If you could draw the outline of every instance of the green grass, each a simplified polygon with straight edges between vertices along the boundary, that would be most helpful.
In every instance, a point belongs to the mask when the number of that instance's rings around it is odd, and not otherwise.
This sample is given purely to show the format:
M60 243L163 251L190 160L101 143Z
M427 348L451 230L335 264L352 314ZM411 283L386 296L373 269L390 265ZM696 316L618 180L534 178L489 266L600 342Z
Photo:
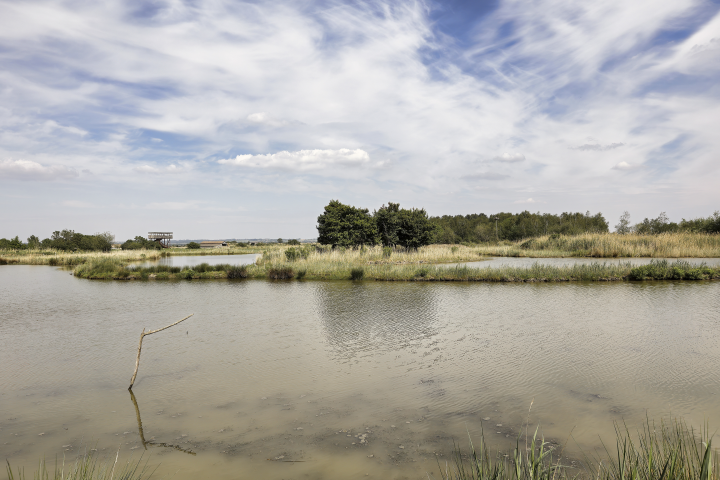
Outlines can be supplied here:
M145 465L141 463L142 458L134 462L128 461L118 466L118 455L113 459L99 460L96 454L91 451L78 458L72 463L65 465L65 458L59 465L57 461L53 470L48 470L45 460L41 460L37 469L30 478L25 474L24 469L18 469L14 472L8 460L7 467L8 480L24 480L31 478L39 480L141 480L149 478L152 474Z
M528 267L488 267L482 268L463 266L450 267L424 264L367 264L359 267L356 263L337 261L318 261L312 256L307 259L288 262L272 259L241 267L226 264L216 265L201 264L194 267L183 267L155 266L139 268L128 267L122 261L115 259L102 259L86 262L75 268L75 275L82 278L97 279L222 279L261 278L277 280L300 279L333 280L422 281L505 282L548 282L593 281L660 280L705 280L720 279L720 267L696 266L684 261L669 262L653 260L649 265L633 267L629 262L610 264L599 262L566 266L548 266L538 262Z
M581 468L560 463L560 457L536 430L531 439L526 435L524 442L519 435L512 455L491 454L482 435L476 448L471 439L469 452L465 453L456 445L450 462L439 466L442 480L547 480L584 478L598 480L719 480L717 468L718 454L712 448L712 443L707 427L697 433L681 420L672 420L658 424L647 420L642 429L633 435L625 425L616 425L615 447L606 447L603 455L593 458L586 458Z

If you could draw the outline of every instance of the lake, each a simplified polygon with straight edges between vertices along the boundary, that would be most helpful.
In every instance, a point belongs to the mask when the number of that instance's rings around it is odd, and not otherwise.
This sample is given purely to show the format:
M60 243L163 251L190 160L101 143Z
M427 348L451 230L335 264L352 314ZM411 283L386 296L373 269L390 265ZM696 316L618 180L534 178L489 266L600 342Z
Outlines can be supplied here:
M529 413L530 426L540 424L547 438L562 445L573 434L562 457L570 461L601 447L598 435L612 445L614 422L626 421L631 428L640 425L647 415L654 420L677 414L696 427L709 419L711 431L719 427L720 411L720 282L635 282L535 284L267 281L219 281L135 282L82 280L50 266L0 266L0 457L32 471L40 458L73 458L88 447L113 456L119 447L121 459L146 452L142 439L167 445L146 445L150 465L159 467L154 478L194 479L199 478L427 478L426 472L437 472L436 453L443 463L456 440L465 448L468 433L479 439L481 425L492 448L509 450ZM133 399L127 389L133 371L140 331L167 325L191 313L196 314L178 326L145 338Z

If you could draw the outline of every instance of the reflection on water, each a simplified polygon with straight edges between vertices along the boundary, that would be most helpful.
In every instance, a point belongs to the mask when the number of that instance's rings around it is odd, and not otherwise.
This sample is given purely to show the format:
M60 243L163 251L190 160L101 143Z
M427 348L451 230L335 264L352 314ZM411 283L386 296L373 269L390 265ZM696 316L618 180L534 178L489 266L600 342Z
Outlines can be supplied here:
M148 450L151 466L159 465L157 475L180 479L257 477L264 478L420 478L437 469L436 455L447 455L455 438L464 445L467 429L476 437L482 424L492 448L510 449L534 398L530 424L541 423L547 438L562 444L571 432L578 445L569 444L565 454L578 458L580 449L601 448L598 437L613 440L613 421L626 421L631 429L648 416L683 415L692 425L720 422L720 342L720 282L641 282L550 284L471 284L465 283L204 281L182 282L98 282L78 279L50 266L2 266L0 274L0 457L31 469L41 456L65 455L69 460L90 444L111 455L120 447L122 457ZM127 381L133 370L141 329L157 329L195 311L195 317L144 340L142 366L128 403Z
M162 257L156 261L141 262L133 265L139 267L147 267L161 265L181 267L193 267L205 263L212 265L224 264L237 265L245 265L254 264L260 254L245 254L243 255L204 255L182 256L174 256Z

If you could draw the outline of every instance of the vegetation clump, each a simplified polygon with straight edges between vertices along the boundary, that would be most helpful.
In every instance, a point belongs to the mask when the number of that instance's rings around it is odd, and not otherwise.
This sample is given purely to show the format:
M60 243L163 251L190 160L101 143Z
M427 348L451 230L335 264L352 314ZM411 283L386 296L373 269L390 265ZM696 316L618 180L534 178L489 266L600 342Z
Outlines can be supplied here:
M678 261L671 263L666 260L655 261L654 259L650 264L637 267L632 269L627 277L631 280L703 280L720 278L720 271L711 268L704 264L697 266L685 261Z
M273 267L267 270L267 277L273 280L282 280L291 279L295 276L294 271L292 267L286 266L280 266L276 267Z
M196 242L192 242L191 240L186 246L187 249L196 250L201 248L200 244Z

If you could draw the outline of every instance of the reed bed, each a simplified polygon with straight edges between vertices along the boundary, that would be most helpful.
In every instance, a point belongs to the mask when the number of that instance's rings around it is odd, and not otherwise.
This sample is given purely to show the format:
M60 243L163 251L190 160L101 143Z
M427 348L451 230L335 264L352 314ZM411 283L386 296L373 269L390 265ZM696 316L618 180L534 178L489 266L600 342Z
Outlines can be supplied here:
M553 235L542 236L502 245L485 245L478 247L478 253L485 255L531 257L596 257L603 258L626 257L679 258L703 258L720 257L720 235L716 234L679 232L655 235L600 233L586 233L573 236Z
M439 466L441 480L539 480L574 479L617 480L720 480L716 466L718 461L717 451L712 449L712 442L707 427L698 432L689 427L681 420L671 420L658 425L648 420L640 431L633 435L626 426L616 425L616 445L614 449L606 448L602 457L586 458L583 467L577 468L553 459L555 451L536 430L532 438L522 442L519 435L512 455L491 454L482 435L476 448L470 439L470 451L466 454L456 445L451 461Z
M83 264L89 262L94 262L106 259L123 262L127 262L149 260L157 260L162 256L164 252L157 250L116 250L109 252L67 252L55 250L12 250L10 251L0 251L0 264L46 265L57 266L74 266Z
M82 278L95 279L157 280L168 279L230 279L261 278L275 280L305 279L330 280L423 281L508 282L620 281L627 280L705 280L720 279L720 267L698 266L685 262L652 261L649 265L634 267L629 263L611 264L598 262L568 266L549 266L537 262L528 267L511 267L507 266L479 268L459 265L452 267L428 264L378 264L372 263L362 264L334 259L315 258L315 254L309 254L307 258L298 258L293 261L278 257L260 259L256 264L243 266L201 264L192 268L188 267L154 266L141 268L128 266L118 259L102 259L82 264L75 268L75 275Z

